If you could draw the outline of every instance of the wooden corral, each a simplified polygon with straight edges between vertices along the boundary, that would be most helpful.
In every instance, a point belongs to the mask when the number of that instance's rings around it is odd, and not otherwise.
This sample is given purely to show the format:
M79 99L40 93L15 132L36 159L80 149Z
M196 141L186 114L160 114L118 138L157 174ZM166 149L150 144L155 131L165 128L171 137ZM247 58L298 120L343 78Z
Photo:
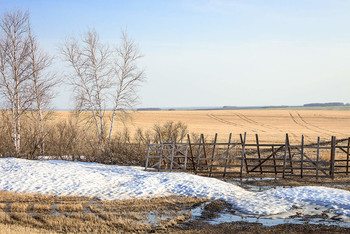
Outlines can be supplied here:
M304 140L304 136L301 136L300 144L290 144L288 133L285 137L284 143L260 143L258 134L255 135L255 143L247 143L247 133L241 134L237 143L232 141L232 134L230 134L227 142L217 142L218 137L217 133L212 141L208 142L202 133L198 141L192 142L188 134L186 143L181 143L174 142L170 143L154 144L149 143L146 158L146 163L145 170L154 171L186 171L201 175L214 176L235 176L242 177L246 175L257 174L264 176L266 175L284 178L289 177L296 177L335 178L336 175L342 174L349 175L350 149L350 138L346 138L337 140L335 136L331 137L330 141L320 141L320 137L317 138L316 143L310 144L305 144Z

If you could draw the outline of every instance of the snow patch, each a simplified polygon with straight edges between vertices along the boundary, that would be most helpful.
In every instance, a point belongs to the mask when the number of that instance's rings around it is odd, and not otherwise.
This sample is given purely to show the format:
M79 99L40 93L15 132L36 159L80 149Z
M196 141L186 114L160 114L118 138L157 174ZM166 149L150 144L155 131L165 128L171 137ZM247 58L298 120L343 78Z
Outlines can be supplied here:
M82 162L72 162L56 160L44 161L34 161L12 158L0 158L0 190L4 190L16 192L35 192L43 194L69 195L95 197L105 200L111 200L141 198L149 198L172 195L199 197L222 200L231 203L239 214L257 217L283 218L292 216L300 212L304 215L314 215L327 211L330 216L340 217L343 221L350 222L350 192L345 190L313 186L304 186L289 188L282 188L272 189L260 192L248 191L236 185L213 178L203 177L185 173L145 172L142 167L121 166Z

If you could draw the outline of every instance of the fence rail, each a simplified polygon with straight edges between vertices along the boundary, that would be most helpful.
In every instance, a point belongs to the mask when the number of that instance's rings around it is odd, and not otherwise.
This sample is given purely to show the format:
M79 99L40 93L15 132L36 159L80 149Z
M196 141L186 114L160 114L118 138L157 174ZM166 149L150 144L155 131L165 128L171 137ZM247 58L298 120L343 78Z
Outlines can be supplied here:
M175 142L169 143L152 144L149 142L147 150L145 170L154 171L187 171L202 175L214 176L237 176L242 177L248 174L272 175L283 178L290 177L296 177L335 178L336 175L348 175L350 163L350 137L338 140L333 135L330 141L322 142L318 136L317 142L312 144L306 144L302 135L300 144L290 144L289 137L286 133L284 144L268 143L260 143L257 133L254 138L255 143L247 143L247 133L240 134L240 140L236 142L232 142L232 134L230 134L227 142L218 142L218 137L216 133L213 142L206 142L204 135L201 134L198 142L192 142L188 134L186 143L179 143Z

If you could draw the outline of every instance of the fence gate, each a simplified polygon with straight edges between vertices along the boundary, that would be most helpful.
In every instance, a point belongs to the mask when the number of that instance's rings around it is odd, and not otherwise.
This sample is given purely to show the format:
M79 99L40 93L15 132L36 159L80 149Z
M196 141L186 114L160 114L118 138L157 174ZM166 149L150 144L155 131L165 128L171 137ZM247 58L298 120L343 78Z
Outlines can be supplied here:
M201 134L199 143L193 144L196 154L194 158L196 163L195 167L195 174L208 175L208 176L219 175L223 176L236 174L237 175L242 176L243 172L244 158L244 145L246 134L244 134L244 140L241 135L241 143L236 143L231 142L232 134L229 135L228 143L217 143L217 134L215 134L214 141L210 143L205 142L203 134Z
M146 158L146 163L145 170L169 171L185 171L187 167L187 158L189 145L187 141L187 143L176 143L174 142L172 143L152 144L151 145L149 141Z

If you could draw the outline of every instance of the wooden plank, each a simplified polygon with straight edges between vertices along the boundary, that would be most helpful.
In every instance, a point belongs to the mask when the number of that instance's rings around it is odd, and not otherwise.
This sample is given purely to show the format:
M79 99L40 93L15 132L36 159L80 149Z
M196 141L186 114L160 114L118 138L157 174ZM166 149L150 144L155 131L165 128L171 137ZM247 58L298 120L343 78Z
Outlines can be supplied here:
M259 161L259 159L257 158L246 158L247 161ZM281 158L275 158L275 161L282 161L285 159ZM274 159L268 159L272 161ZM346 161L345 159L344 161Z

